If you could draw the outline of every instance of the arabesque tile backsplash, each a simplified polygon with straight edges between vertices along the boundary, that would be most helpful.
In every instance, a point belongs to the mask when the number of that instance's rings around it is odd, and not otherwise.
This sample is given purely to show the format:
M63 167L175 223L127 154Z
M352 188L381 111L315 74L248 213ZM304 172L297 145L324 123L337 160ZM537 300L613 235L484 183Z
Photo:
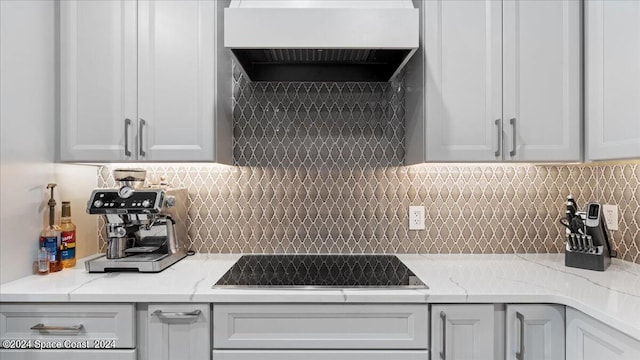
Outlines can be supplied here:
M564 212L563 200L572 193L582 207L589 201L619 204L620 231L613 231L613 245L624 260L640 263L640 160L603 164L557 165L510 164L432 164L404 167L404 83L401 78L393 83L249 83L238 72L234 76L234 156L236 167L211 164L145 164L150 176L165 176L173 186L188 188L191 202L186 246L199 252L230 253L461 253L562 252L564 228L557 222ZM424 205L426 209L426 231L408 231L408 205ZM111 172L114 165L104 165L99 172L99 186L115 186ZM102 249L104 245L104 224L101 219L99 229Z

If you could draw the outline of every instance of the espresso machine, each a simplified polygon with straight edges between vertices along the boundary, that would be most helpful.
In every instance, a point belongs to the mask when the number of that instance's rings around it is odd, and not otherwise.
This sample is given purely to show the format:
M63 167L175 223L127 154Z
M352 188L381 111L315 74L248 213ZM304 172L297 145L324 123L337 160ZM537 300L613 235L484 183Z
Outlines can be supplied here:
M165 185L144 187L146 171L141 169L118 169L113 174L120 187L115 188L97 189L93 191L87 205L87 213L104 216L106 224L107 246L106 254L84 263L88 272L128 271L149 272L160 272L186 256L186 251L179 243L187 238L186 226L188 206L187 189L172 189Z

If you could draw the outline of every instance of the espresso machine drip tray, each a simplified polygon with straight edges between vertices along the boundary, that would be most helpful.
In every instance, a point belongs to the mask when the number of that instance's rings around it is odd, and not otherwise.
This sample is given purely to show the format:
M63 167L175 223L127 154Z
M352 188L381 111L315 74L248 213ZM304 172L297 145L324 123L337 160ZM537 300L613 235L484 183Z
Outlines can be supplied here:
M115 259L107 259L105 255L86 262L85 267L88 272L114 272L119 271L144 272L155 273L163 270L185 257L186 253L182 250L174 254L160 253L142 253L121 258Z

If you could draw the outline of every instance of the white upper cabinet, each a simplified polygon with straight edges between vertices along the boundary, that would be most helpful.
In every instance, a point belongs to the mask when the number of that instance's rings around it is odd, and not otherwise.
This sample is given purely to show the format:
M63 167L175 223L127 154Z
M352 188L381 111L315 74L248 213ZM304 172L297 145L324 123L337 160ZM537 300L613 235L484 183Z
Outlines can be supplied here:
M103 0L105 1L60 1L60 49L61 63L60 82L61 86L60 101L60 116L61 120L60 137L60 156L62 160L69 161L93 160L98 161L117 161L135 159L135 133L134 124L137 118L137 68L136 57L137 47L136 26L137 18L136 2L124 1Z
M114 161L129 160L152 161L215 161L223 163L231 163L231 69L228 56L223 48L221 28L223 10L228 1L199 0L169 1L61 1L61 65L63 70L61 120L61 161Z
M591 160L600 160L630 158L640 158L640 2L624 0L590 0L585 2L585 44L586 82L587 158Z
M581 3L577 1L455 0L415 1L421 12L421 48L411 61L407 75L407 112L406 165L430 161L579 161L581 157Z
M582 134L581 129L582 104L581 77L581 1L566 1L504 0L503 5L503 56L504 82L503 91L504 159L512 161L579 161L581 157Z
M502 40L502 2L489 0L484 1L470 0L468 1L425 1L424 34L425 38L424 45L426 68L426 110L427 130L426 151L429 160L440 161L454 160L487 161L495 160L499 139L494 121L501 119L502 90L501 86L502 74L501 44Z
M146 1L139 1L139 45L138 50L139 88L138 97L141 139L138 155L148 160L210 160L213 153L214 85L215 21L215 4L210 1Z

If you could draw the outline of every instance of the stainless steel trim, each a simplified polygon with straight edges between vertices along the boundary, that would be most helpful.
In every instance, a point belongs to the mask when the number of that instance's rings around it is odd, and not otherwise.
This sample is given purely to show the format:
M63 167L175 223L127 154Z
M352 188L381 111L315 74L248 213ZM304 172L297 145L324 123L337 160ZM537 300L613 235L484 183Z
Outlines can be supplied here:
M383 286L379 285L373 286L342 286L338 285L334 286L322 285L304 285L284 286L272 285L274 286L266 285L213 285L212 289L256 289L279 290L329 290L338 289L361 290L405 290L426 289L430 288L426 285L405 285Z
M524 350L525 352L524 345L524 315L519 312L516 312L516 317L519 321L520 323L519 340L519 345L518 347L519 351L517 351L515 355L517 360L524 360Z
M131 120L127 118L125 120L124 132L125 142L125 156L129 157L130 155L131 157L131 152L129 149L129 141L128 143L129 137L129 133L128 129L131 124Z
M120 259L107 259L105 255L89 260L87 263L89 272L131 271L134 270L140 272L151 272L149 273L159 272L167 268L187 256L184 250L180 250L177 254L141 254L133 255ZM150 261L147 255L158 255L157 259Z
M146 124L146 122L144 119L140 118L139 125L139 130L138 134L139 140L139 155L144 157L145 155L146 157L146 153L143 148L143 128Z
M497 149L495 153L495 156L498 157L501 155L502 141L501 137L502 135L502 124L501 119L497 119L495 120L495 124L497 127L498 132L497 141Z
M163 312L162 310L158 310L154 311L151 315L156 316L161 319L166 320L193 320L198 318L202 314L201 310L198 309L190 312Z
M512 151L510 151L510 156L516 156L517 137L516 122L516 118L512 118L510 119L510 123L512 126L512 137L513 135L512 142Z
M440 317L442 321L442 350L439 355L442 360L446 360L446 315L444 311L440 311Z
M72 326L47 326L42 323L38 323L30 328L31 330L35 330L41 332L75 332L79 333L80 332L84 329L84 325L80 324Z

